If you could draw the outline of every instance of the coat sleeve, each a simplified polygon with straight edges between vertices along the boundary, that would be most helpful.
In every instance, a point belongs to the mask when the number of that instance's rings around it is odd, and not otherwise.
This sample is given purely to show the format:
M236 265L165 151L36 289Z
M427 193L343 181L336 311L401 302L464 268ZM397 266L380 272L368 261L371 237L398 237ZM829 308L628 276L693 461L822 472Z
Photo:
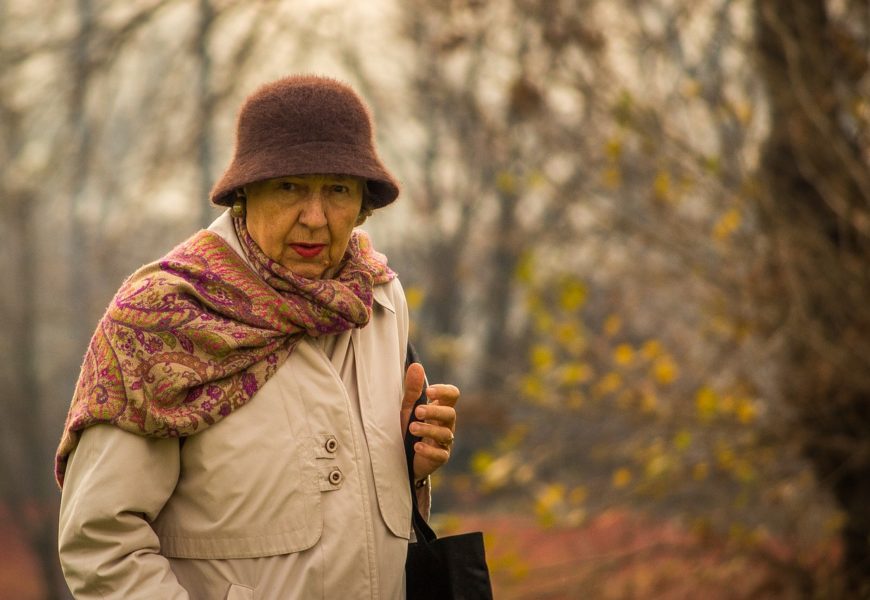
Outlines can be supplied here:
M95 425L83 431L78 445L68 463L62 495L59 523L59 556L66 581L75 598L188 599L188 594L177 581L166 558L160 554L159 540L149 523L156 517L175 488L180 468L180 453L178 439L156 439L137 436L110 425Z

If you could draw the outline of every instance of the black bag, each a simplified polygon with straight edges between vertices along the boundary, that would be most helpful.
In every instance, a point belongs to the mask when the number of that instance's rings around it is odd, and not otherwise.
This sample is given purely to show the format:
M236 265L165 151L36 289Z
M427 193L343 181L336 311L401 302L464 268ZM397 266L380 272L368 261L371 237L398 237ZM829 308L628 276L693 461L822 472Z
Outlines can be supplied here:
M407 431L405 437L405 447L413 507L412 522L417 541L409 544L405 567L407 600L492 600L492 593L482 533L476 532L444 537L439 539L419 512L413 472L414 444L420 439ZM409 342L406 366L420 361ZM424 390L414 407L427 402L424 385ZM415 420L413 408L409 424Z

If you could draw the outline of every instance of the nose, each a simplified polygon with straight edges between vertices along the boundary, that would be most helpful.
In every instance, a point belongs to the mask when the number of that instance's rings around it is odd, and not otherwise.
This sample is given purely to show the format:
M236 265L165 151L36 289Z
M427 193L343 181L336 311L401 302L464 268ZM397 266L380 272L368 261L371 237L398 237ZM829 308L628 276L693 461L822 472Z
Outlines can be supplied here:
M318 229L327 226L327 220L324 208L324 196L322 191L318 189L313 191L303 206L299 219L299 223L310 229Z

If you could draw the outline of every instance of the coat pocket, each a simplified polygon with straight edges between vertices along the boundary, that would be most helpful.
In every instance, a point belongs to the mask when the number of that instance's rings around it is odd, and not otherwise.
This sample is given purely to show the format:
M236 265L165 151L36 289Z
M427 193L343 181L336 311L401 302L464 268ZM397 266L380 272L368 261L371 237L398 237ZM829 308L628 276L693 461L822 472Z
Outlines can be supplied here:
M177 558L220 559L260 557L299 552L315 545L322 534L323 521L319 473L314 452L317 441L310 433L305 417L282 419L286 404L299 404L290 372L284 365L264 386L249 403L225 419L187 439L181 451L181 470L176 489L153 524L161 542L161 551L164 555Z

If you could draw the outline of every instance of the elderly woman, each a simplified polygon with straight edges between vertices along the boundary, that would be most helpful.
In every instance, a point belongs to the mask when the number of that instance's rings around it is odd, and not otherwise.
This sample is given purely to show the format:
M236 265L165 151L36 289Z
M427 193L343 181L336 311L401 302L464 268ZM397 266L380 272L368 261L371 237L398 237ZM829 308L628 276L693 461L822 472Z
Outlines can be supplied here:
M210 195L215 204L231 207L210 226L130 277L117 293L88 348L57 455L56 474L62 490L59 536L60 557L69 587L77 598L171 599L190 598L404 598L404 563L410 534L411 490L402 442L413 404L423 389L424 373L419 363L405 369L409 318L401 284L364 232L353 229L376 209L395 201L399 187L377 157L367 108L348 86L327 78L297 75L266 85L247 99L239 116L235 158ZM448 384L427 387L428 405L418 406L409 432L424 439L416 444L413 472L419 505L428 507L428 476L449 459L459 391Z

